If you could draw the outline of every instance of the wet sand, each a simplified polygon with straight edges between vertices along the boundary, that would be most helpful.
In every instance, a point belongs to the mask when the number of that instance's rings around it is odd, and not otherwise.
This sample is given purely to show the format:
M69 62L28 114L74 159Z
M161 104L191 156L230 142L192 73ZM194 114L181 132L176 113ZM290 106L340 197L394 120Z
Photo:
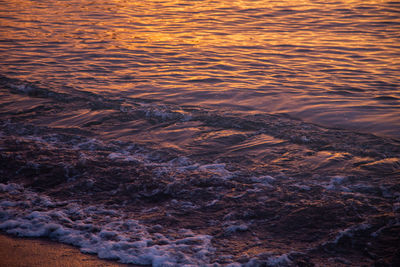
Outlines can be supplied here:
M123 267L134 266L100 259L93 255L83 254L77 248L67 245L58 243L43 239L18 238L3 234L0 234L0 266L17 267L33 267L37 266L44 267L78 267L82 266L89 267Z

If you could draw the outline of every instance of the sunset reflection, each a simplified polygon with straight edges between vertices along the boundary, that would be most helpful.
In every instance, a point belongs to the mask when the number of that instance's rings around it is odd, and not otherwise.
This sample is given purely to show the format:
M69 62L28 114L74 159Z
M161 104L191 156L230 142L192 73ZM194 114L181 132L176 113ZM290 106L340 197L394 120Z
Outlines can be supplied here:
M113 261L148 266L399 266L399 245L400 105L400 76L399 3L388 1L349 1L179 0L93 0L49 1L5 0L1 2L0 17L0 232L17 236L49 239L78 247L80 251ZM16 252L6 259L13 263L21 252ZM41 256L53 267L55 259Z

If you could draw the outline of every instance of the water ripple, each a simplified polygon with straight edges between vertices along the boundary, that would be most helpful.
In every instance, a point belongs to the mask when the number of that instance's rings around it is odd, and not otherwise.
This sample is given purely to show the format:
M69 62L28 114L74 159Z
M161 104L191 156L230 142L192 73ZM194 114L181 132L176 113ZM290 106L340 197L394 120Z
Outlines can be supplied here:
M364 128L371 132L396 136L400 131L400 118L397 101L390 102L393 109L385 110L391 119L385 122L380 119L382 114L373 109L367 114L357 113L360 98L365 99L363 106L387 106L387 97L399 99L399 27L398 2L359 1L328 2L302 1L211 1L74 1L62 2L44 1L33 4L29 1L6 0L1 4L5 7L0 11L0 71L7 76L47 84L62 92L67 86L94 92L106 92L123 98L127 95L151 98L181 104L214 106L216 101L223 106L231 105L233 101L243 109L249 109L261 112L284 112L311 122L324 123L319 118L334 108L339 116L347 116L346 122L340 120L333 122L351 130L361 120L364 124ZM308 116L303 116L305 110L315 110L315 96L333 100L318 104L319 115L308 112ZM254 95L254 90L265 90L263 95ZM217 91L224 96L214 98L213 94ZM274 100L269 96L274 92Z

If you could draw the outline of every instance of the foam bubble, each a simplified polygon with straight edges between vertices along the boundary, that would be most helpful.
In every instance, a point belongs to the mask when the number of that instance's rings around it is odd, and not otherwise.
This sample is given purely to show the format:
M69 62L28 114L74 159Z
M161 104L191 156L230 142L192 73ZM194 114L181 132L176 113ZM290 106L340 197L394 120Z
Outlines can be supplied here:
M10 234L29 237L47 237L57 241L80 247L82 252L96 254L101 258L117 260L124 263L129 263L158 266L207 266L215 251L211 243L212 236L194 233L190 230L182 229L174 234L174 238L168 239L160 233L150 233L147 227L137 220L130 218L116 210L108 209L101 206L83 206L77 203L58 203L50 200L45 196L26 190L22 187L14 184L0 184L2 192L17 192L13 200L3 200L0 205L0 229ZM155 227L151 232L158 229L163 227ZM189 203L179 203L185 205L193 204Z

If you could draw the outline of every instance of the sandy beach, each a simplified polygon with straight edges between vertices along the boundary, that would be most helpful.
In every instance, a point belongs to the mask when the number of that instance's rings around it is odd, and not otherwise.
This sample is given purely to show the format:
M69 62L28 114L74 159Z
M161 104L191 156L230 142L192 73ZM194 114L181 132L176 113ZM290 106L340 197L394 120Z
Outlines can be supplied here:
M93 255L82 254L77 248L67 245L58 243L43 239L18 238L8 235L0 234L0 266L17 267L33 267L37 266L44 267L84 267L82 266L89 267L121 267L134 266L100 259Z

